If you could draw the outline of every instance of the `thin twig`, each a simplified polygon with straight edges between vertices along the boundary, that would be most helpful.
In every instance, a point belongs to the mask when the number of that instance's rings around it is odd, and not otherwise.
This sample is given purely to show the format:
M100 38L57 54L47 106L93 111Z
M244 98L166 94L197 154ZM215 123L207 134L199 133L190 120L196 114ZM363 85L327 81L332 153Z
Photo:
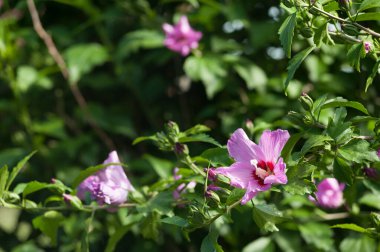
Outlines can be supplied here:
M326 16L339 21L343 23L348 23L353 25L365 31L373 36L380 38L380 34L370 29L359 24L355 22L349 21L351 20L346 20L339 17L331 14L325 11L314 6L312 6L311 9L313 9L321 13Z
M115 145L105 132L98 126L89 112L87 103L79 88L76 83L71 82L69 72L66 64L62 56L58 50L52 38L46 31L42 25L35 4L33 0L27 0L28 7L32 20L34 29L39 36L44 42L47 48L49 53L57 64L64 78L68 81L70 89L76 101L83 112L88 122L95 132L110 150L115 149Z

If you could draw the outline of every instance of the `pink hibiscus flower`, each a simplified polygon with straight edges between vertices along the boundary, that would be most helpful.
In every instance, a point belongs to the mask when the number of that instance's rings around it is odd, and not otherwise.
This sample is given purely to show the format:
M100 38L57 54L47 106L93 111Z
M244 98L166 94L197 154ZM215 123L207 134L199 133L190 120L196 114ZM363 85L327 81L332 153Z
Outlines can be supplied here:
M239 128L232 135L228 141L227 146L229 154L236 161L229 167L220 167L215 170L216 173L224 175L230 179L230 184L235 187L239 188L246 189L246 192L242 199L241 204L245 204L255 196L258 192L268 190L272 184L287 184L287 178L285 172L286 165L280 155L283 148L290 136L288 131L279 129L275 131L265 130L262 135L258 145L251 141L246 134L243 129Z
M181 16L180 20L175 26L165 23L162 27L166 35L166 37L164 41L164 45L169 49L173 51L181 53L182 57L188 55L192 49L198 48L198 41L202 38L202 33L194 30L191 27L186 16Z
M317 201L316 203L315 199L310 196L309 199L315 203L323 207L328 208L336 208L340 207L343 203L343 191L345 187L345 184L341 183L340 183L334 178L326 178L319 183L317 187L316 198L317 196Z

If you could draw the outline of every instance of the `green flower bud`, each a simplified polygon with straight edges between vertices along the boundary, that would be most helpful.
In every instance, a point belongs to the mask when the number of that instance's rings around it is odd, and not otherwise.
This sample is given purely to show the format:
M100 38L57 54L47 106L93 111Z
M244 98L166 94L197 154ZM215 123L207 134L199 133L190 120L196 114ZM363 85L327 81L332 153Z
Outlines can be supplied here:
M341 9L350 10L352 5L352 4L351 0L337 0Z
M306 38L310 38L312 37L314 33L312 29L308 27L305 27L301 29L300 32L302 36Z
M342 24L342 28L344 32L348 35L353 36L357 36L359 34L360 30L355 26L351 24Z
M299 99L299 101L304 109L307 111L310 111L311 110L313 106L313 102L312 98L305 93L302 93L302 94Z

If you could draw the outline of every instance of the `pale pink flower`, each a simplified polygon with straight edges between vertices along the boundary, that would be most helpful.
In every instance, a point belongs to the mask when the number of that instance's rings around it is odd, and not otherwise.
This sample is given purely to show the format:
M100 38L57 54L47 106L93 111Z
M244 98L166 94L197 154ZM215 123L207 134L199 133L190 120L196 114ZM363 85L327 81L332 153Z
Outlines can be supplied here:
M258 145L251 141L246 134L243 129L239 128L232 135L228 141L227 146L229 154L236 161L230 167L222 167L215 169L216 173L224 175L230 179L230 184L235 187L239 188L246 189L246 192L242 199L241 203L245 204L255 196L258 192L268 190L272 184L287 184L287 178L285 172L286 165L280 155L283 148L290 136L288 131L279 129L274 131L267 130L263 132Z
M309 199L322 207L327 208L336 208L340 207L343 203L343 191L345 187L344 183L340 183L334 178L326 178L319 183L317 187L317 192L315 193L316 195L317 200L316 202L314 198L310 197L309 198Z
M89 194L92 200L96 200L100 205L106 204L115 205L119 205L123 203L127 200L128 192L134 190L123 169L121 165L110 165L106 167L85 179L79 186L77 190L77 195L80 199L84 200L87 194ZM112 151L104 162L103 164L116 163L120 163L118 156L116 151Z
M202 38L202 33L198 31L193 30L190 25L186 16L181 16L180 20L175 26L165 23L162 27L166 35L166 37L164 41L164 45L169 49L173 51L177 52L184 56L188 55L192 49L198 48L198 41Z
M188 184L182 183L173 191L173 197L176 201L177 200L180 198L180 194L184 192L188 189L192 189L195 188L196 184L196 182L194 181L190 181ZM183 176L178 174L179 170L177 167L175 169L174 167L173 174L174 180L178 180L182 178L182 177Z

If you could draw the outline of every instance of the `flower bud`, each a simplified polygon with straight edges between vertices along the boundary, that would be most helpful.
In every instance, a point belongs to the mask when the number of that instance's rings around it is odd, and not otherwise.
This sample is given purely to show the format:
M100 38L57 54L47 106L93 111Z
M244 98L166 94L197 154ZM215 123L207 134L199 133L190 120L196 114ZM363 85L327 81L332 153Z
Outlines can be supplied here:
M174 146L174 151L177 156L181 156L189 154L189 151L187 145L176 142Z
M378 170L374 168L367 168L369 167L365 168L364 167L363 171L365 175L369 178L373 179L377 179L380 178L380 175Z
M352 3L351 0L337 0L341 9L350 10L351 8Z
M62 194L63 198L66 203L71 205L72 206L77 209L82 209L83 207L81 200L76 196L68 194Z
M372 46L371 42L366 41L365 43L364 41L364 48L366 53L370 53L368 52L372 51Z
M293 7L293 4L291 0L282 0L282 2L286 7L291 8Z
M348 35L353 36L357 36L359 33L360 32L358 28L355 26L351 24L342 24L342 28L344 32Z
M302 36L306 38L310 38L312 37L314 33L312 29L309 27L305 27L300 30Z
M219 198L218 194L213 191L209 190L208 189L205 193L205 197L206 197L213 200L217 202L220 202L220 198Z
M313 106L313 102L312 98L305 93L301 93L303 94L299 97L299 101L304 109L307 111L310 111L311 110Z

